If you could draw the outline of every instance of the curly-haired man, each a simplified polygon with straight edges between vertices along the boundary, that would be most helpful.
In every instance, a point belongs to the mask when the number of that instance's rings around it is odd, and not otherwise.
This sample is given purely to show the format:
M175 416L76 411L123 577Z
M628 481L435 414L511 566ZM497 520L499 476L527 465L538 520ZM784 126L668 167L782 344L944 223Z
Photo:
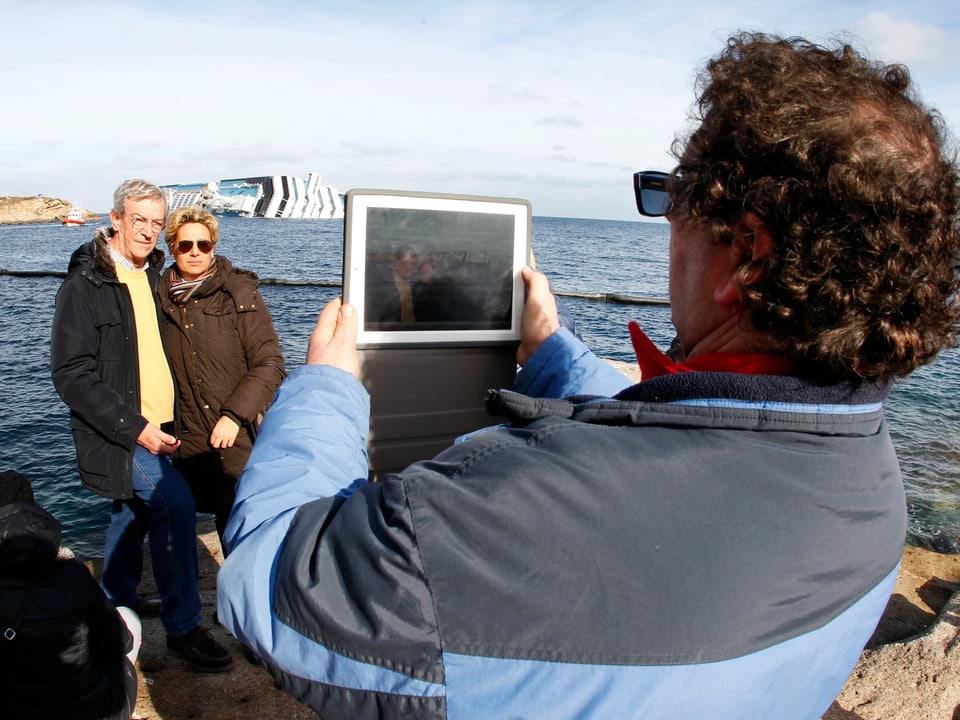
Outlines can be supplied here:
M309 343L307 362L282 384L240 484L227 538L233 549L219 576L220 618L261 657L286 688L325 718L407 717L674 718L819 718L838 694L887 604L902 553L907 516L898 464L882 413L891 382L956 343L958 320L957 176L938 117L910 95L906 70L875 65L848 49L760 35L739 35L705 68L699 99L699 126L677 146L677 172L635 175L638 206L647 214L665 213L671 225L670 294L681 362L670 359L630 325L643 380L633 386L561 327L545 276L524 269L527 292L515 390L490 392L487 405L510 423L473 435L433 458L375 484L365 483L369 398L357 379L356 310L335 300L324 309Z

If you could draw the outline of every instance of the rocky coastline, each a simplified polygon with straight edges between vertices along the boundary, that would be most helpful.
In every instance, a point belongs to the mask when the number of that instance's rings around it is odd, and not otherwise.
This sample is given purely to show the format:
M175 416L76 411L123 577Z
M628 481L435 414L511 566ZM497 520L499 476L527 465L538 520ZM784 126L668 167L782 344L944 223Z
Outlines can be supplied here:
M50 222L61 222L71 210L74 204L58 198L39 196L18 197L14 196L0 196L0 225L20 224ZM99 215L87 210L83 210L83 217L88 221L98 219Z

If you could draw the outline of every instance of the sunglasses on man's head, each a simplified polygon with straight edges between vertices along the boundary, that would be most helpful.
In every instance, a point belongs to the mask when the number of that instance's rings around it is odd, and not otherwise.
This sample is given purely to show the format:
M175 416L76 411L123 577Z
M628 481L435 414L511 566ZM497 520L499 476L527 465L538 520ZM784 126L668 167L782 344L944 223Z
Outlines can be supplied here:
M200 240L183 240L177 241L176 248L178 253L183 254L191 252L195 244L201 253L206 254L212 252L215 244L211 241L202 239Z
M657 171L642 171L634 173L634 186L637 208L640 214L651 217L659 217L664 215L670 203L668 188L669 173Z

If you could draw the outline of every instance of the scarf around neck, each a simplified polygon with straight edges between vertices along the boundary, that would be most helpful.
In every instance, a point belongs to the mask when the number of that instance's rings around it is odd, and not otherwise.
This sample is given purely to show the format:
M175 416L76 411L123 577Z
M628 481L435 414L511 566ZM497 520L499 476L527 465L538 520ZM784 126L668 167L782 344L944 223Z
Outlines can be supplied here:
M182 279L178 270L175 265L171 270L170 277L169 290L171 299L176 303L181 305L187 302L203 284L206 280L216 274L217 268L216 258L213 258L209 268L205 274L194 280L186 280Z

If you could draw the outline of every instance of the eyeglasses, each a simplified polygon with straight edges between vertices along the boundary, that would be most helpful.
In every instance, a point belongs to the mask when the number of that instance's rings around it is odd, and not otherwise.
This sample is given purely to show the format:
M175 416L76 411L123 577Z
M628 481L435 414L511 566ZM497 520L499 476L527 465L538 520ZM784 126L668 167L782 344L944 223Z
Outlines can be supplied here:
M177 241L176 247L178 254L185 254L191 252L195 244L201 253L208 254L214 249L214 243L209 240L202 239L200 240L183 240Z
M156 231L158 233L162 231L165 225L165 220L150 220L137 214L129 216L132 227L136 230L141 230L149 223L152 230Z
M665 215L671 199L668 189L669 174L658 171L642 171L634 173L634 186L637 208L640 214L651 217L659 217Z

